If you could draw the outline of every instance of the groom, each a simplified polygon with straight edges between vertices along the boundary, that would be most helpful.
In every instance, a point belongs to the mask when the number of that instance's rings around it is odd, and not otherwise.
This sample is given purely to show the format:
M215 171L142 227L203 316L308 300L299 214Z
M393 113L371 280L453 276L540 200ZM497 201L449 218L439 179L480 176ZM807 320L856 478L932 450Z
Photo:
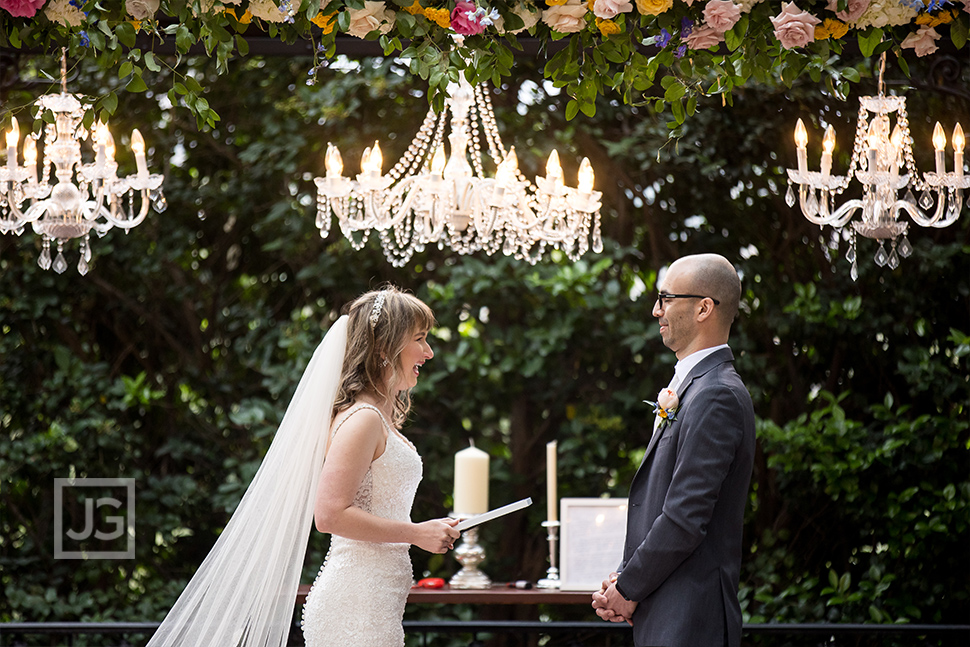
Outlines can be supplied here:
M741 557L742 528L755 447L755 424L751 399L732 364L733 355L727 343L732 322L737 314L741 290L738 273L726 259L712 253L681 258L671 265L659 285L659 296L652 313L659 321L663 342L678 358L670 388L678 397L657 398L669 411L659 413L644 458L630 488L626 539L622 563L593 596L592 606L603 620L632 623L636 647L739 647L741 638L742 617L737 595Z

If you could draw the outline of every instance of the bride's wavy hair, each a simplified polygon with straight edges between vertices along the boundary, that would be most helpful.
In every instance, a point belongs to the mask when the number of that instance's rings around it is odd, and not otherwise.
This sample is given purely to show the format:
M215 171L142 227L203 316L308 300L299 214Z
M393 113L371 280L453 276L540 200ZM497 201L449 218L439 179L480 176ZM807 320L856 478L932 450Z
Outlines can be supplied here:
M410 390L402 390L395 396L389 393L390 385L395 383L399 375L410 367L400 366L400 355L406 345L416 333L430 330L436 323L432 310L418 298L391 285L385 285L382 289L366 293L356 299L347 307L348 323L347 347L341 373L341 378L334 405L334 414L346 409L363 393L373 393L394 403L392 426L399 427L405 420L411 407ZM390 367L389 381L385 381L385 370ZM383 303L375 309L378 299Z

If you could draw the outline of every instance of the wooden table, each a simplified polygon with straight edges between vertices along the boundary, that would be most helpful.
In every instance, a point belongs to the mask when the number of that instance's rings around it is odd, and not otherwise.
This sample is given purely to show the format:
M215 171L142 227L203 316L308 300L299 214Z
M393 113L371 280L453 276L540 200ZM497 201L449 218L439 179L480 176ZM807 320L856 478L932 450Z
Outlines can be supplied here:
M558 604L574 605L578 604L589 605L591 601L591 592L579 591L560 591L556 589L523 589L511 588L502 583L496 583L488 590L451 589L447 584L440 589L412 588L407 599L409 604L483 604L516 605ZM303 605L310 586L305 584L299 587L296 601L298 605Z

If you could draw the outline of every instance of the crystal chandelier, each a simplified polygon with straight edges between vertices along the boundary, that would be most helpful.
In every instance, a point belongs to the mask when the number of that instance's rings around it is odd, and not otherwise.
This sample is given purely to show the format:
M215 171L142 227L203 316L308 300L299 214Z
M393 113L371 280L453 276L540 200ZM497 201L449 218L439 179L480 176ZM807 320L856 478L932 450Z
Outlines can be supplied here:
M577 189L565 185L557 151L551 152L545 175L532 184L520 173L514 147L506 151L501 141L488 93L480 85L473 88L464 78L449 87L449 96L440 115L430 110L403 158L386 175L382 175L382 154L378 142L363 152L360 174L353 180L342 176L343 164L339 151L329 143L325 161L326 176L314 178L318 191L316 224L322 237L329 235L332 211L343 234L358 251L366 243L372 231L378 232L387 260L399 268L430 243L466 255L483 249L489 255L501 248L504 254L536 263L547 247L559 249L574 261L591 248L598 253L602 251L600 220L601 193L593 190L594 172L587 158L581 162ZM482 133L491 162L496 168L494 177L485 177ZM450 112L450 156L446 156L443 140Z
M796 199L792 183L799 184L798 199L802 213L811 223L835 228L832 240L835 247L840 234L850 244L845 258L851 263L851 278L856 281L857 275L856 235L879 240L879 246L873 260L880 266L898 267L900 256L907 257L913 252L907 236L908 223L904 218L904 214L920 226L943 228L956 222L964 205L964 189L970 188L970 177L964 174L963 154L965 139L962 127L957 122L952 135L954 170L947 173L944 155L946 139L942 126L937 121L932 139L935 150L935 172L924 173L921 180L915 165L905 99L900 96L886 96L883 80L886 56L883 52L880 68L877 96L861 96L853 152L846 176L831 175L835 135L830 124L824 137L820 172L809 171L807 161L807 133L801 118L794 129L799 169L788 169L789 185L785 200L792 207ZM846 189L854 177L862 186L862 198L848 200L836 207L833 200ZM861 211L861 220L851 220L857 211ZM891 241L889 252L884 246L887 240ZM889 120L895 114L895 127ZM905 195L900 199L899 192L905 189ZM921 193L918 200L913 189Z
M94 152L92 163L82 163L81 144L90 135L82 122L84 111L78 96L66 92L66 54L62 52L61 67L61 93L42 96L37 102L42 112L51 111L54 119L45 125L43 136L43 156L39 172L37 164L39 135L26 134L23 146L23 166L18 165L19 125L14 117L6 134L6 165L0 168L0 233L21 235L28 224L42 237L42 250L37 263L42 268L62 273L69 267L63 253L65 241L80 238L80 259L76 268L81 275L88 273L91 256L89 236L92 229L101 237L114 226L128 231L146 218L151 203L159 213L168 206L160 188L164 176L148 173L144 140L137 128L132 132L131 147L135 157L137 172L124 178L118 177L114 141L105 123L98 124L90 136ZM56 243L57 256L51 259L51 242Z

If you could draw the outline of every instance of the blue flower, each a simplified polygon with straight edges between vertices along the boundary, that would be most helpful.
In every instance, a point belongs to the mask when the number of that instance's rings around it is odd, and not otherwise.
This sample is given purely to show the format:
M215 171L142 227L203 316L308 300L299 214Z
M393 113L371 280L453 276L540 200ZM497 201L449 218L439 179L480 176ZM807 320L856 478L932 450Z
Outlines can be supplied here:
M675 57L679 59L685 57L687 50L687 45L682 43L675 52Z
M665 29L661 29L660 35L656 39L655 44L661 49L666 47L670 42L672 38L672 34Z
M79 35L80 37L80 45L83 47L88 47L90 44L90 40L86 32L82 30Z

